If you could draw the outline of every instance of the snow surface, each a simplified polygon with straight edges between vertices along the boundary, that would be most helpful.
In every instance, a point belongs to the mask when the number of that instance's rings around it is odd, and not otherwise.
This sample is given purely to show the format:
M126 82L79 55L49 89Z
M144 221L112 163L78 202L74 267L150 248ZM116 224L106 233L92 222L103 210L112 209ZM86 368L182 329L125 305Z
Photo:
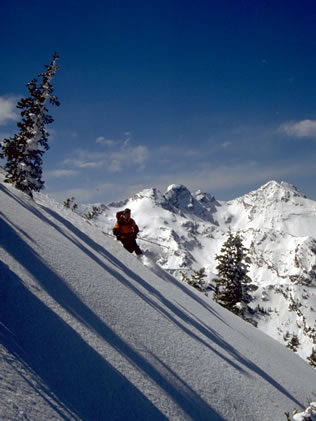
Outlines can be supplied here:
M285 419L284 413L295 409L304 410L307 400L316 389L316 372L307 363L273 339L216 304L189 286L171 276L147 257L138 258L124 250L121 245L79 216L43 195L37 195L38 204L9 185L0 183L0 238L1 242L0 283L0 419L8 421L25 420L193 420L276 421Z
M298 413L293 416L293 420L296 421L315 421L316 419L316 402L311 402L308 408L306 408L306 410L300 413Z

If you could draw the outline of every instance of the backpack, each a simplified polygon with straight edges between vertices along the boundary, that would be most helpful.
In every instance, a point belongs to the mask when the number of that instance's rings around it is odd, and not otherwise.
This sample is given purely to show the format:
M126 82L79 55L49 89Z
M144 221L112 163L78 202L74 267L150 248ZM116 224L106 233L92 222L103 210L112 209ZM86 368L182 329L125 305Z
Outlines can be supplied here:
M118 223L121 223L121 218L124 214L124 211L118 211L116 214L116 218Z

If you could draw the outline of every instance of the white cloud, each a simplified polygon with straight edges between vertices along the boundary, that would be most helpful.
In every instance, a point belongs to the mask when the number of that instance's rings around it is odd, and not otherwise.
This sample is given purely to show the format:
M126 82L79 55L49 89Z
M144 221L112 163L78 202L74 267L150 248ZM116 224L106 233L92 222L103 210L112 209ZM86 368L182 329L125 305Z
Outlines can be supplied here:
M0 97L0 125L4 125L11 121L16 121L18 118L18 111L17 113L16 107L17 97L9 96L4 96Z
M225 149L231 146L232 144L232 142L228 141L224 141L226 142L221 143L221 147Z
M112 156L109 167L109 171L115 173L121 172L122 168L122 161L120 159L116 159L113 157Z
M147 147L140 145L139 146L133 147L129 147L127 152L129 153L129 158L131 159L132 163L139 165L140 167L144 167L144 164L147 159L149 155L149 153Z
M122 145L126 144L132 140L132 136L131 132L127 131L123 133L123 134L125 138L124 140L120 139L115 140L113 139L107 138L103 136L99 136L96 138L96 142L97 144L101 144L112 147L115 146Z
M146 146L140 145L134 146L130 144L130 140L128 139L124 141L124 142L119 151L114 152L110 156L110 164L109 168L111 172L119 172L126 168L133 166L137 166L139 171L145 169L145 163L149 156L149 151Z
M131 167L136 167L137 171L141 171L145 168L145 164L150 154L147 147L142 145L133 146L128 138L123 142L116 142L116 149L110 153L108 152L91 152L84 150L77 150L72 153L72 158L65 159L62 163L62 165L78 169L90 169L103 167L110 172L117 173Z
M289 122L282 125L279 130L280 131L285 134L289 136L292 136L300 138L304 138L308 137L316 139L316 121L314 120L310 120L306 119L308 120L304 120L297 122Z
M54 178L64 177L71 176L78 174L78 171L74 170L60 169L56 170L48 171L46 173L47 176Z
M110 139L106 139L105 137L101 136L100 136L96 138L96 143L101 144L108 146L114 146L117 142L117 141Z
M101 167L104 163L105 155L100 153L91 153L87 151L81 150L77 150L72 154L76 156L73 158L65 159L62 164L64 165L71 166L75 168L96 168Z
M79 168L97 168L102 166L103 165L103 161L87 161L83 162L83 161L79 163Z

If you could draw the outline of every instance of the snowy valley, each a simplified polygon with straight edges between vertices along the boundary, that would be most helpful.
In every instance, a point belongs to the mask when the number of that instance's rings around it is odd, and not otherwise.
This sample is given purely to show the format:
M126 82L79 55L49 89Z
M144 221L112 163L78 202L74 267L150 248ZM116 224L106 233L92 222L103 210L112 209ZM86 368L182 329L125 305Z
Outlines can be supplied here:
M90 222L44 195L36 194L35 201L8 184L0 183L0 238L1 242L0 259L0 419L8 421L43 420L125 421L152 420L231 421L286 420L285 412L302 411L315 397L316 371L296 354L170 274L162 268L178 269L189 265L193 268L206 264L210 279L214 270L213 262L207 258L217 251L225 236L223 226L241 229L248 217L239 211L244 208L243 199L224 204L200 193L194 196L182 187L172 186L167 197L154 190L148 190L125 202L102 207L102 212ZM161 254L161 247L143 241L143 247L149 254L140 258L130 254L115 240L101 231L110 232L116 208L131 206L134 216L141 228L141 236L171 247ZM308 274L313 261L306 258L304 269L295 275L303 277L302 284L288 283L289 287L305 288L310 295L306 300L311 306L313 278L309 283ZM269 270L261 271L262 291L270 285L278 285L279 280L273 271L269 279L264 279ZM269 247L262 232L261 252ZM262 224L273 224L261 211ZM293 198L304 203L306 199L293 193ZM306 419L300 414L294 416L295 421ZM301 210L308 214L308 208L302 205ZM259 231L252 218L253 230ZM304 242L307 251L310 239ZM255 198L249 194L248 202Z
M183 185L171 185L164 194L154 188L145 190L130 198L117 203L94 205L96 209L95 215L89 220L110 235L115 218L116 211L129 207L140 228L139 244L157 264L181 280L183 272L188 275L194 271L204 267L208 276L207 280L211 284L216 272L215 256L220 253L220 249L230 229L241 234L250 257L249 275L257 289L253 294L251 306L257 313L252 317L259 328L283 344L292 348L303 358L308 361L316 347L316 202L308 199L292 185L271 181L257 190L231 201L219 202L210 194L199 191L192 193ZM85 216L93 206L80 206L80 213Z

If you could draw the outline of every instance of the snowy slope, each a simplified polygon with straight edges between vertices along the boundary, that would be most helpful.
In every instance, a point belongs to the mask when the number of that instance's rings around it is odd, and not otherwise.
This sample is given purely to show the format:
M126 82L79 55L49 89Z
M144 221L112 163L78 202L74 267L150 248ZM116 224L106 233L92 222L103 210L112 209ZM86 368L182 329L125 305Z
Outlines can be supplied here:
M244 245L248 248L251 261L248 274L258 289L253 295L252 307L262 309L255 316L255 321L260 329L286 345L293 335L297 335L299 342L297 353L306 360L311 354L316 342L316 202L308 199L293 186L287 183L271 181L255 191L228 202L218 202L212 195L199 191L193 194L183 185L171 185L163 195L156 189L147 189L124 201L99 206L99 212L91 221L110 235L116 211L128 207L132 209L132 215L138 223L141 231L139 243L143 249L149 251L156 263L181 280L183 271L189 276L191 272L205 266L209 283L214 277L217 263L215 258L227 237L228 230L239 231L244 239ZM90 207L81 207L80 213L85 215ZM150 240L160 245L154 245L143 240Z
M260 331L217 305L185 284L170 276L158 266L147 261L152 270L144 266L142 261L126 252L120 245L75 214L41 195L36 198L43 204L37 206L32 200L8 185L0 184L1 221L0 308L0 419L5 420L214 420L284 420L284 411L291 411L294 407L303 408L316 387L316 372L300 358Z

